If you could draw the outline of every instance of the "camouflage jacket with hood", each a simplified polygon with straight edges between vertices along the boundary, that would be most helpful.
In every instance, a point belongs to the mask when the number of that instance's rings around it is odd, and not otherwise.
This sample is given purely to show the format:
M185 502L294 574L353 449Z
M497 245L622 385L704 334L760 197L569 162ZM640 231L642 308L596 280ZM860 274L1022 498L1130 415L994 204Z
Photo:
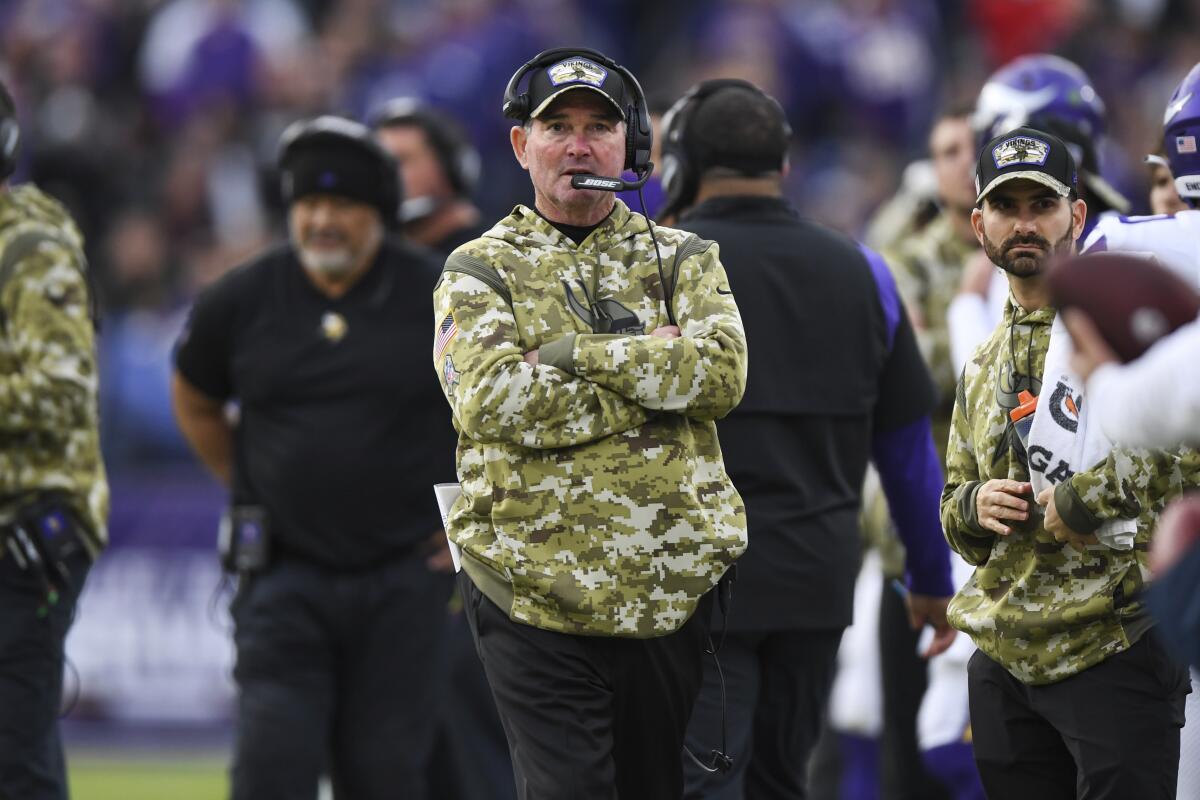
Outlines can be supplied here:
M0 194L0 526L9 520L20 506L41 492L59 491L86 526L86 543L94 557L107 539L108 489L99 445L97 395L98 386L93 325L80 235L63 206L28 183Z
M1195 450L1159 451L1114 448L1105 459L1085 471L1071 472L1065 462L1050 463L1034 448L1026 458L1020 458L1006 410L998 401L997 383L1009 380L1010 370L1041 379L1055 311L1051 306L1027 313L1010 297L1001 323L967 363L959 383L947 453L947 482L941 499L941 519L948 542L976 570L951 602L948 615L953 626L969 634L981 650L1026 684L1045 684L1064 679L1130 647L1151 625L1140 596L1148 577L1147 558L1152 530L1163 507L1186 487L1196 487L1200 458ZM978 525L976 495L983 482L998 478L1029 482L1031 469L1042 471L1054 486L1055 507L1065 523L1079 533L1093 533L1106 519L1135 518L1138 527L1133 550L1118 551L1096 542L1080 550L1069 544L1059 544L1044 528L1040 508L1027 497L1034 512L1028 520L1011 524L1012 533L1002 537ZM1037 413L1050 413L1051 392L1044 387Z
M559 632L646 638L678 630L747 544L744 507L724 468L714 422L734 408L744 392L747 360L743 326L715 245L671 228L655 227L668 285L674 272L672 305L682 336L670 341L647 334L668 322L653 244L645 220L618 200L612 213L578 246L528 207L520 206L484 235L452 253L436 289L434 363L459 433L457 468L464 492L449 515L449 536L463 549L463 568L482 592L519 622ZM526 364L523 354L538 350L540 364Z

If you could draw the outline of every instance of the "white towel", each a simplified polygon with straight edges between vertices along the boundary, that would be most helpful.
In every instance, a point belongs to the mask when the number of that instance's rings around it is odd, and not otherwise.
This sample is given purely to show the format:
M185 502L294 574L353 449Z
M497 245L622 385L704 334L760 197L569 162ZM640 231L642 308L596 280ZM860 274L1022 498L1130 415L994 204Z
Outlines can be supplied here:
M1045 489L1067 479L1077 472L1089 469L1107 457L1113 446L1098 424L1089 425L1089 404L1085 402L1082 381L1070 371L1069 361L1074 346L1059 314L1054 321L1045 362L1041 393L1027 442L1032 486L1035 498ZM1137 528L1136 521L1131 519L1106 520L1095 533L1102 544L1117 550L1132 549Z
M455 573L461 571L461 548L449 537L449 519L452 507L462 494L461 484L456 483L440 483L433 486L440 512Z

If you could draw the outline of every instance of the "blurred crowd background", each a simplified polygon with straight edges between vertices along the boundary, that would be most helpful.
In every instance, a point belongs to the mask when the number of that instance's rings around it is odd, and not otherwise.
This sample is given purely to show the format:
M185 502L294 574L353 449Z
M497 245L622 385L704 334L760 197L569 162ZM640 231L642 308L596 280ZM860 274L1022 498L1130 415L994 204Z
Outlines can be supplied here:
M519 65L542 49L575 43L600 49L634 70L658 112L699 79L729 75L753 80L781 101L796 134L787 194L806 214L854 235L862 234L873 212L896 191L906 164L923 155L930 123L940 108L971 105L992 70L1024 52L1056 52L1083 66L1110 112L1102 172L1144 211L1147 175L1140 157L1155 148L1165 102L1173 86L1200 57L1200 0L379 0L0 0L0 75L16 94L25 144L16 180L32 180L68 204L84 232L105 315L101 335L103 440L114 491L111 550L93 572L68 649L80 678L74 719L194 725L228 720L232 692L227 677L231 658L213 544L222 491L197 469L174 425L167 396L171 349L195 292L283 233L273 162L279 133L296 118L332 112L362 119L374 106L399 95L419 97L459 119L482 155L483 175L476 200L489 220L532 198L530 184L513 159L500 106L505 83Z

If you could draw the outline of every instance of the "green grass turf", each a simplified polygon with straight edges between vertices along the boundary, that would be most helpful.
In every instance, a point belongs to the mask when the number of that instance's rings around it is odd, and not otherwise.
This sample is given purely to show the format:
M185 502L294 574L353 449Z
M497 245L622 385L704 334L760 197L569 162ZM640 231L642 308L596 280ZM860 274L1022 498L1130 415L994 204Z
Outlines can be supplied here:
M69 781L73 800L223 800L228 792L225 762L218 759L152 759L108 758L90 756L68 758Z

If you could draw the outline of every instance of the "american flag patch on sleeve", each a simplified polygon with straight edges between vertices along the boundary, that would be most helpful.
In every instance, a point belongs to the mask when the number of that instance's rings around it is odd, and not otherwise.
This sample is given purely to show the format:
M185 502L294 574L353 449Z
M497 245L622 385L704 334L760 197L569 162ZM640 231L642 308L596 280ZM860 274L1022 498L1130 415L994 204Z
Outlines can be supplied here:
M456 336L459 330L455 319L452 312L449 312L440 324L437 335L435 339L434 354L433 360L438 363L447 348Z

